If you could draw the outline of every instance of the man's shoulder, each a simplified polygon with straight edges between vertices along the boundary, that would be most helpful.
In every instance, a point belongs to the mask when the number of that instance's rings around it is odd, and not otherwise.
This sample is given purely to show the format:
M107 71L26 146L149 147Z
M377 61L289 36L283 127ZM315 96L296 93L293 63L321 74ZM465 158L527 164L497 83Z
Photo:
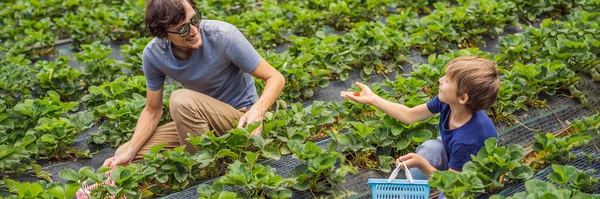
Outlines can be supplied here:
M168 42L155 37L147 44L143 51L143 58L150 58L158 56L164 53L168 48L167 44Z
M202 22L202 26L201 26L203 30L204 31L210 35L215 34L226 34L231 31L231 30L236 28L235 26L229 23L223 21L215 20L203 20Z

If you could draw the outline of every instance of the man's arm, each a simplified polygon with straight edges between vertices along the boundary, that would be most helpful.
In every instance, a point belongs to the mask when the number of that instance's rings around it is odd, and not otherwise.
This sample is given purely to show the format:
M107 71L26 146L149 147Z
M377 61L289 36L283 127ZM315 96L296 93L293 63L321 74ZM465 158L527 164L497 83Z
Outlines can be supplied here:
M131 140L129 141L127 145L124 145L122 150L117 150L114 156L108 159L104 162L103 166L109 166L114 168L115 166L129 163L143 146L151 136L155 130L162 116L163 112L162 108L163 88L155 91L147 90L146 105L139 118L136 124L135 130Z
M248 112L241 117L237 127L241 127L245 124L249 124L255 122L262 121L264 113L272 106L280 94L285 84L285 80L283 76L280 72L276 70L265 60L261 56L258 66L250 74L255 77L263 80L266 82L263 92L256 103L252 106ZM251 134L255 135L259 135L262 129L259 127Z
M131 156L135 156L151 136L157 127L163 114L162 106L163 96L163 90L162 88L156 91L147 90L147 94L146 105L139 118L136 124L136 127L128 148L126 152Z
M340 92L341 97L343 97L360 103L364 103L373 105L380 109L389 115L404 123L408 124L413 122L422 120L429 117L433 115L428 109L426 104L422 104L412 108L410 108L404 105L388 101L384 99L372 92L370 88L362 83L356 82L357 86L363 90L359 93L355 93L343 91Z

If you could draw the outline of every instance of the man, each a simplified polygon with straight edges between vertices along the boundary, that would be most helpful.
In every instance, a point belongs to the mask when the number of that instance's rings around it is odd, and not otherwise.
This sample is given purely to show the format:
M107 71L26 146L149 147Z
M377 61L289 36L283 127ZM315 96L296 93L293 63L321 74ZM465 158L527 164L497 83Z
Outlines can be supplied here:
M145 22L151 34L156 37L144 48L142 61L148 87L146 106L139 118L132 139L117 149L114 156L104 161L104 166L112 167L141 159L144 154L148 153L152 145L166 143L164 150L186 145L186 151L194 154L197 150L186 141L188 132L196 136L213 129L217 135L223 135L228 130L235 127L233 121L238 120L237 128L255 122L262 121L264 113L270 108L280 94L285 82L284 77L261 57L235 26L224 22L211 20L201 20L201 13L197 8L194 0L149 0L146 6ZM169 102L171 115L174 121L157 128L162 115L163 84L167 75L187 88L178 90L172 93ZM253 77L265 80L266 84L261 97L257 95ZM262 125L251 133L260 136Z

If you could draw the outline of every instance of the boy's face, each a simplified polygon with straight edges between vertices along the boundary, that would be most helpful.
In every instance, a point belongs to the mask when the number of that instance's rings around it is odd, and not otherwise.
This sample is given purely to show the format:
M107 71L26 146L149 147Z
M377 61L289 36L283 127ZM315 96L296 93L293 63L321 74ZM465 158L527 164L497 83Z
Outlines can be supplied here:
M178 34L168 34L168 37L174 45L180 48L185 49L190 49L194 50L199 49L202 44L202 40L199 25L189 24L189 32L183 37ZM186 15L184 21L179 24L175 25L170 25L167 30L173 32L178 32L181 27L188 25L196 15L197 13L190 4L185 1L186 8L185 9Z
M455 81L454 81L450 78L444 75L439 80L439 91L438 96L439 100L447 104L459 104L459 97L457 94L457 85Z

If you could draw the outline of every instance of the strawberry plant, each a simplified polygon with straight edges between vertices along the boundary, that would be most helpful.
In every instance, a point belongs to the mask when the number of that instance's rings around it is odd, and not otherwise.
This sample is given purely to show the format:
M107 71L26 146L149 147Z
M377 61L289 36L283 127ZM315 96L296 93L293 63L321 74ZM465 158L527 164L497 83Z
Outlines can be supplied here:
M44 181L32 182L20 182L10 179L5 178L4 182L9 191L13 194L10 198L31 198L52 199L73 198L80 186L75 184L65 184L53 182L54 183L48 183Z
M108 21L110 26L108 30L109 30L109 37L113 40L122 40L138 38L149 35L146 27L144 23L144 16L146 4L144 0L135 0L133 1L126 1L122 4L118 6L111 6L109 11L110 16Z
M530 63L536 61L540 51L541 46L533 44L529 40L523 33L518 33L506 36L500 37L499 42L498 49L503 53L496 54L494 58L500 67L510 69L511 65L515 62L526 63Z
M325 24L326 20L324 20L325 13L321 12L316 12L311 9L306 9L307 6L301 2L291 2L284 4L280 5L287 14L285 15L289 20L292 24L290 28L295 34L305 36L313 36L317 31L320 28Z
M287 187L294 181L291 179L284 179L282 176L275 174L275 169L269 166L265 166L256 163L259 153L249 152L245 156L246 162L236 161L228 166L228 173L217 180L212 185L202 184L196 189L202 198L210 198L224 194L229 194L227 190L231 190L235 191L236 197L247 198L263 198L267 197L272 198L292 198L292 193Z
M265 114L265 123L263 129L263 131L267 137L272 137L283 143L289 142L291 140L296 140L303 141L309 139L313 140L322 137L328 131L335 128L335 118L338 114L327 109L327 104L321 101L314 101L311 105L304 107L299 103L290 104L291 109L283 110L279 110L274 113ZM286 145L279 148L285 149Z
M103 21L98 20L94 19L93 15L95 15L96 10L90 9L80 8L78 13L74 13L70 12L66 14L59 18L52 19L59 29L71 30L65 33L64 37L68 37L73 38L73 43L70 44L74 49L82 50L84 44L90 44L96 41L108 40L107 32L108 30L104 28L105 26Z
M502 33L505 26L517 24L517 16L515 4L509 1L470 0L461 0L457 2L462 6L456 8L454 12L456 16L453 19L455 28L461 35L462 39L468 41L481 41L481 35L489 35L492 39L497 38L500 33Z
M202 1L205 6L206 4L206 7L210 7L212 9L220 11L219 15L223 15L227 16L234 15L239 15L252 10L256 8L257 2L256 0L205 0L207 1Z
M94 108L94 114L96 117L105 119L102 123L97 131L92 133L91 141L97 144L102 144L108 141L113 146L118 146L130 140L133 133L140 114L145 106L146 98L136 93L133 94L133 99L115 100L109 101L104 104Z
M518 83L514 83L510 81L501 81L500 87L498 93L498 99L496 103L492 105L489 109L492 116L491 118L495 121L499 121L508 122L514 121L515 116L511 114L518 110L526 108L524 103L527 99L526 95L524 95L524 89L522 85Z
M599 134L598 130L596 129L600 129L600 113L599 115L598 113L593 115L581 118L581 119L573 121L570 124L573 133L581 133L579 134L594 136L595 134Z
M345 181L345 176L349 173L355 173L358 171L355 167L343 164L344 161L342 156L338 152L326 150L309 141L306 143L294 140L287 143L289 148L294 154L294 156L300 160L301 164L294 168L290 176L291 177L296 179L296 183L291 186L297 190L304 191L309 190L314 195L315 192L322 192L335 191L335 190L339 184ZM340 165L337 169L335 165L338 161Z
M88 88L89 94L82 97L82 100L87 107L96 107L100 105L104 104L109 101L116 100L120 100L131 99L134 93L145 96L146 94L146 80L144 76L137 76L129 77L123 76L118 78L111 82L106 82L101 85L97 86L91 86Z
M387 27L381 23L357 23L355 28L353 29L343 37L342 42L347 45L350 51L350 58L345 60L353 67L361 69L361 77L367 80L369 76L375 74L386 74L392 71L401 71L401 66L397 65L401 62L407 62L408 58L404 54L408 52L408 46L406 45L407 35L401 34L395 30ZM384 62L384 60L390 62L388 63Z
M18 56L11 56L5 57L0 59L0 65L3 65L0 68L0 98L5 100L7 106L11 107L18 102L24 99L30 98L31 90L31 86L34 84L31 80L31 72L28 66L31 62L31 61L25 58L23 54Z
M14 123L12 119L6 111L6 107L5 102L4 100L0 99L0 143L5 143L5 142L8 137L6 133L11 131L8 130L14 128Z
M131 75L143 75L142 64L142 55L143 51L146 46L154 37L146 37L144 38L130 39L129 41L132 45L123 45L119 48L121 48L121 52L124 56L126 64L125 65Z
M594 45L600 48L600 40L596 39L591 35L585 35L584 38L576 39L569 39L561 34L556 39L552 38L547 39L544 43L540 57L548 59L561 61L567 64L570 69L580 72L586 72L590 74L595 81L600 81L600 60L597 59L590 47Z
M347 30L354 26L358 22L365 21L367 22L376 20L380 17L387 15L387 7L396 7L397 3L395 1L385 0L334 0L330 1L320 1L318 4L316 0L312 2L324 8L321 10L327 10L326 17L328 20L327 24L339 30Z
M329 75L329 79L337 79L346 80L349 75L349 72L352 68L348 65L347 61L352 59L351 50L346 50L346 46L341 43L343 36L327 35L323 32L318 31L316 37L309 38L305 37L298 37L294 35L289 36L289 40L294 43L288 48L287 52L296 57L300 57L305 54L309 54L315 56L310 60L309 65L321 69L326 69L330 71ZM328 80L326 84L324 79L322 85L328 85Z
M145 194L151 194L155 196L164 195L170 193L184 190L186 188L200 176L200 172L195 170L194 167L197 164L192 157L192 154L184 152L185 146L178 147L172 150L167 150L161 151L165 144L152 146L149 154L145 154L142 169L154 171L145 176L144 180L139 182L143 188Z
M411 25L415 22L415 18L417 18L417 15L409 10L403 10L403 11L397 14L390 15L390 16L386 18L386 26L398 31L405 31L407 27Z
M70 146L76 139L78 135L86 129L77 129L76 127L69 119L60 117L62 118L42 118L38 120L38 124L35 128L35 133L38 137L36 143L38 146L41 158L58 159L56 160L69 159L75 156L80 157L91 157L90 151L87 149L78 149ZM92 122L92 117L88 117L85 125L90 127Z
M463 172L475 172L478 178L481 179L486 190L492 190L504 187L504 183L508 180L516 181L521 180L527 180L533 176L533 170L527 165L522 163L522 159L525 155L525 151L522 146L514 144L510 144L506 146L499 147L497 146L498 140L495 138L490 138L485 141L485 146L481 148L477 155L471 155L471 160L463 165Z
M65 56L60 56L57 60L52 62L44 61L37 61L34 66L37 73L36 78L38 79L34 83L37 88L38 93L43 94L51 90L56 91L60 96L61 100L68 101L78 101L82 96L83 92L80 92L84 89L85 83L81 79L81 72L68 65L70 59Z
M278 160L280 157L279 149L275 147L272 139L265 139L259 136L250 136L250 133L260 124L256 123L251 125L247 128L239 128L228 131L225 135L219 136L214 135L214 131L208 131L200 136L187 138L187 141L197 148L199 152L194 155L194 159L199 165L198 167L203 170L207 177L213 177L221 175L225 172L227 164L243 159L248 151L258 151L261 157Z
M60 96L54 91L49 91L46 97L39 99L27 99L14 106L13 108L9 110L9 114L14 116L14 119L20 121L20 125L14 128L11 134L10 133L7 140L14 140L24 135L27 130L34 128L38 124L38 120L45 117L60 117L65 115L69 111L75 111L78 107L78 103L72 102L60 102Z
M285 35L289 32L289 28L291 24L284 20L285 16L282 10L278 5L276 1L270 0L262 1L262 10L252 10L240 15L234 15L226 17L224 21L228 22L239 28L253 45L256 49L266 49L273 48L287 41Z
M575 134L561 138L556 137L550 133L545 134L536 134L535 137L536 141L533 145L533 149L537 154L536 161L532 161L532 168L541 168L547 165L552 164L564 163L569 161L571 159L575 157L569 150L573 147L578 146L587 142L590 138L589 136L579 135Z
M585 172L578 169L572 166L552 165L553 173L548 174L547 178L563 187L567 188L567 183L569 183L568 187L584 192L590 192L593 185L598 183L598 179L587 174L593 174L597 173L595 171L589 172Z
M415 0L413 1L404 1L398 2L398 10L403 9L402 11L412 11L420 13L429 13L433 12L427 7L438 1L422 0ZM445 2L447 1L443 1L441 2Z
M429 15L421 18L410 24L406 29L410 34L411 39L409 40L409 44L415 48L420 49L425 56L436 52L442 52L450 48L450 44L460 43L460 39L456 30L451 25L452 18L451 13L445 10L444 5L436 4L433 5L436 7L436 11Z
M473 199L476 196L484 192L484 186L481 180L477 177L476 173L470 172L464 172L458 173L451 171L437 171L432 173L431 177L429 179L429 185L436 188L444 193L446 197L450 199L469 198Z
M527 106L523 106L522 103L537 108L544 108L546 103L545 100L540 100L536 98L542 91L549 95L556 95L559 90L568 90L571 94L579 99L583 104L587 104L587 99L585 95L581 95L579 90L575 87L579 79L572 70L568 69L566 65L559 61L540 60L538 63L525 65L517 62L513 65L511 71L500 68L500 73L506 77L501 82L498 99L498 103L492 106L494 117L497 121L511 121L511 113L519 109L523 109L528 110Z
M109 46L100 44L100 41L93 42L95 43L80 45L84 52L73 54L77 61L83 63L82 70L82 74L83 80L87 82L89 86L90 85L100 85L105 82L112 81L118 77L119 75L123 75L125 73L121 70L123 62L108 58L112 52L112 48Z
M577 190L573 190L560 188L556 188L552 183L543 181L538 179L533 179L525 182L525 187L526 191L517 193L511 196L506 198L507 199L537 198L553 198L560 199L583 198L596 198L600 196L597 194L588 194L581 192ZM489 198L492 199L504 199L505 197L499 195L495 195Z
M351 133L348 134L332 132L330 135L334 142L329 146L337 149L336 144L342 145L342 152L346 157L345 159L351 164L362 169L373 169L377 168L377 161L375 156L376 146L372 146L368 137L372 134L374 134L376 122L374 121L369 121L364 123L354 122L350 122L351 127L349 129ZM377 134L382 134L373 136L371 137L384 138L375 140L376 141L381 141L380 145L387 146L393 144L393 140L388 137L388 132L384 132L378 131Z
M298 57L294 57L285 52L280 54L272 53L266 54L265 59L270 60L270 62L274 68L281 72L285 79L287 80L281 95L281 98L287 101L295 101L307 98L312 97L314 93L314 88L318 86L325 87L330 83L328 77L331 71L317 68L309 64L314 57L312 54L304 54Z
M112 196L115 198L121 198L125 196L129 198L139 198L143 196L148 197L152 195L145 190L140 190L139 185L146 177L155 173L156 169L152 167L143 168L141 164L135 163L125 166L117 166L113 171L108 167L101 167L96 171L90 167L86 167L80 168L78 172L71 169L64 169L59 172L59 176L67 181L66 186L74 186L79 188L83 182L89 185L96 183L98 186L90 192L89 196L93 198L108 198ZM105 174L110 170L110 175ZM110 183L106 183L110 179Z
M9 142L1 142L4 144L0 144L0 173L4 174L7 173L23 173L32 168L28 163L32 161L32 156L38 153L38 148L35 142L37 137L33 135L26 135L19 139L15 141L14 140L14 144L9 144Z

